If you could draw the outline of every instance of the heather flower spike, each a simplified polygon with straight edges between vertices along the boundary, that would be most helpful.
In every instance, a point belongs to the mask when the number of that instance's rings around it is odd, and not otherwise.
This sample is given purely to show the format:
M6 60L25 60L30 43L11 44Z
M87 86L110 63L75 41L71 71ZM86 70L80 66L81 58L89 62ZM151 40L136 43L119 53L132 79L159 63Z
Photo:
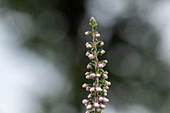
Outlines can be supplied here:
M92 30L93 31L87 31L86 30L85 35L89 35L92 36L92 42L87 42L85 45L87 49L89 49L89 51L87 51L85 55L89 58L90 62L87 66L87 69L90 69L90 71L85 73L86 79L92 79L94 83L90 84L85 83L81 86L87 90L85 91L89 91L89 93L88 98L83 100L82 103L85 104L87 111L84 113L103 113L103 109L105 108L105 103L106 105L109 101L110 100L106 98L107 94L107 89L108 91L110 84L111 86L111 82L110 82L105 79L108 79L108 72L103 69L106 65L109 62L106 60L99 60L98 58L99 54L100 56L104 54L105 52L103 49L97 50L97 46L103 46L104 44L104 42L102 41L98 41L98 39L101 35L96 31L97 25L96 21L92 16L89 23L89 24Z

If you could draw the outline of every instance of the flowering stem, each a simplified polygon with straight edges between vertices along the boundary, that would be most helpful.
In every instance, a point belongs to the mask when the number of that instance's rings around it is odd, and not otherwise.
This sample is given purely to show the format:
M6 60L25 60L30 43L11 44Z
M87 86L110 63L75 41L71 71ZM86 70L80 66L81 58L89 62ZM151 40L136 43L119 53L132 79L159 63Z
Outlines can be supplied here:
M92 29L92 32L88 31L84 33L87 35L91 35L93 38L93 42L87 42L85 47L92 50L86 52L86 56L88 56L88 58L92 61L87 65L87 69L95 69L94 72L90 71L85 73L86 77L86 79L90 79L94 80L93 84L88 84L84 83L82 86L84 89L85 87L87 91L90 91L90 94L88 95L88 99L85 99L81 102L84 104L85 104L87 110L86 113L103 113L102 109L106 108L104 104L106 104L110 101L104 96L107 96L107 90L111 84L112 83L104 79L108 79L108 72L103 70L103 69L106 65L108 62L107 60L103 60L99 61L98 57L99 55L103 55L105 52L103 49L97 50L97 46L103 46L104 44L104 42L103 41L99 41L96 39L100 37L100 34L96 31L97 25L96 20L92 17L89 24Z

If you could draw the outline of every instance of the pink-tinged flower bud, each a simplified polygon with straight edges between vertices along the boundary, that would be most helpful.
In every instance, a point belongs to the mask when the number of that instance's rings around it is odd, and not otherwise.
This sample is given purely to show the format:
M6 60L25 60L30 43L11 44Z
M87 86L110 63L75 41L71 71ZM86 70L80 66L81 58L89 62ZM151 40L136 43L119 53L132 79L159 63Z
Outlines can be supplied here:
M96 77L100 77L101 75L100 74L96 74Z
M90 104L86 106L87 107L85 108L89 110L92 109L92 104L91 106Z
M86 88L87 86L87 84L85 82L82 86L82 88Z
M96 91L99 92L103 91L102 90L100 87L96 87Z
M103 78L106 79L108 79L108 75L104 74L103 73Z
M106 72L105 70L104 74L108 74L107 70Z
M86 91L90 91L90 87L87 86L86 89Z
M106 53L105 52L103 49L99 52L102 54Z
M108 63L108 61L107 60L103 60L103 63Z
M93 54L89 54L88 58L89 56L89 59L93 59L94 57L94 55Z
M99 97L99 101L103 101L103 97Z
M102 92L107 93L107 90L105 89L102 90L104 91Z
M101 104L100 107L102 109L106 108L105 107L105 105Z
M87 51L85 55L88 56L90 53Z
M107 93L102 94L105 96L107 96Z
M92 67L89 63L87 66L87 69L92 69Z
M91 49L92 47L92 45L91 44L87 44L86 47L87 49Z
M90 33L91 32L87 31L86 30L85 35L89 35Z
M90 92L94 92L95 88L93 87L91 87L90 90Z
M90 113L90 111L86 111L85 113Z
M102 69L104 67L103 64L99 64L98 67L98 68Z
M100 44L100 46L103 46L104 44L103 40Z
M87 99L83 99L82 102L83 104L87 104L88 102L88 100Z
M93 104L94 108L99 108L99 104L96 102L94 103Z
M86 79L90 79L90 75L88 75L87 74Z
M90 76L91 78L95 78L95 73L91 73Z
M110 88L107 86L103 88L108 89Z
M100 36L99 32L98 34L97 32L96 37L99 38Z
M90 94L89 93L88 98L92 98L92 94Z
M110 100L104 97L103 100L104 103L108 103L109 101Z

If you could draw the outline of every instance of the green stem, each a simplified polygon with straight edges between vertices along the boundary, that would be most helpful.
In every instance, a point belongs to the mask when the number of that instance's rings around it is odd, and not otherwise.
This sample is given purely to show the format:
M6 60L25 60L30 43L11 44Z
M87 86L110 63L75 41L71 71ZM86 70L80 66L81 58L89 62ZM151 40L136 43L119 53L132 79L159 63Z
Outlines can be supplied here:
M98 74L98 59L96 55L97 51L96 43L95 39L96 37L95 36L95 32L93 30L93 39L94 49L95 61L96 59L95 63L96 67L95 65L95 73ZM98 78L96 76L95 82L95 86L98 87ZM98 102L97 91L96 93L95 102ZM95 108L95 113L97 113L97 108Z

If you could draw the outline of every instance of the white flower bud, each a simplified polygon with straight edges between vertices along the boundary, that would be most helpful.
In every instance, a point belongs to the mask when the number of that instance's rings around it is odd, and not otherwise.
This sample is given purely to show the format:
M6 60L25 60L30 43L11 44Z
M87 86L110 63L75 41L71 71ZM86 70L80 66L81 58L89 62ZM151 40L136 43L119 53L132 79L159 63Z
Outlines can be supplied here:
M94 108L99 108L99 104L96 102L94 103L93 104Z
M91 73L90 76L91 78L95 78L95 73Z
M104 93L104 96L107 96L107 93Z
M100 44L100 46L103 46L104 44L103 40Z
M111 84L111 82L106 81L105 85L106 84L108 86L112 85Z
M100 77L101 75L100 74L96 74L96 77Z
M99 38L100 36L99 32L98 34L97 32L96 37Z
M94 86L93 88L92 86L90 89L90 92L94 92L95 90Z
M107 90L105 89L102 90L104 91L102 92L107 93Z
M93 54L89 54L88 58L89 56L89 59L93 59L94 58Z
M87 84L85 83L81 86L84 88L88 87L87 86Z
M87 99L83 99L82 102L83 104L87 104L88 100Z
M108 79L108 75L107 74L103 74L103 78L106 79Z
M106 108L105 107L105 105L101 104L100 107L102 109Z
M102 69L104 67L103 64L99 64L98 67L98 68Z
M88 75L87 74L86 79L90 79L90 75Z
M91 17L90 22L95 22L97 21L93 18L95 17Z
M89 110L92 109L92 104L91 106L90 104L86 106L87 107L85 108Z
M108 103L109 101L110 100L104 97L103 100L104 103Z
M90 53L87 51L85 55L88 56Z
M92 98L92 94L90 94L89 93L88 98Z
M106 72L105 70L104 74L108 74L107 70Z
M106 53L105 52L103 49L99 52L102 54Z
M103 101L103 97L99 97L99 101Z
M89 75L90 72L86 72L85 75Z
M87 49L91 49L92 47L92 45L91 44L87 44L86 47Z
M102 90L100 87L96 87L96 91L99 92L103 91Z
M89 35L90 33L91 32L87 31L86 30L85 35Z
M89 63L87 66L87 69L92 69L92 67Z

